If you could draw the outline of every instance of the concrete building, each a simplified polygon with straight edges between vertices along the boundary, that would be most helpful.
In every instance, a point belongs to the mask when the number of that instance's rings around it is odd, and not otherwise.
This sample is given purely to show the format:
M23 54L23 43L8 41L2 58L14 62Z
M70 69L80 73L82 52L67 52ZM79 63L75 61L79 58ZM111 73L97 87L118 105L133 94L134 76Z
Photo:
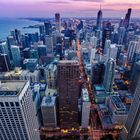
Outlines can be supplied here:
M109 113L113 124L117 126L117 124L119 128L123 128L121 127L125 124L128 114L128 112L125 105L123 104L120 98L121 97L115 96L109 96L108 98L107 96L106 103L107 107L108 105L109 111L111 113Z
M90 110L90 103L89 94L87 90L88 89L82 89L82 112L81 127L84 128L88 128L89 124Z
M56 97L52 97L48 95L49 96L44 97L41 104L41 109L43 120L43 126L47 128L56 128L57 124L56 108Z
M39 132L38 131L39 127L37 119L36 114L37 113L35 107L32 97L32 91L31 91L29 82L25 81L1 81L0 84L0 121L0 139L3 140L14 140L18 139L27 140L40 140Z

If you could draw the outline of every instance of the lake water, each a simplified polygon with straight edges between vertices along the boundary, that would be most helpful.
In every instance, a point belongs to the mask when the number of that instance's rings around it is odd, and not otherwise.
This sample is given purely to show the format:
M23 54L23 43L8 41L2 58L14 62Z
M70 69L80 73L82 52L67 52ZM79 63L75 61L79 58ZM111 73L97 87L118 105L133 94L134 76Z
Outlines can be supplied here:
M0 39L4 39L9 35L11 30L16 29L14 28L21 30L21 33L28 33L28 32L30 33L39 32L39 29L35 28L32 28L28 29L30 28L23 29L23 27L27 27L31 25L41 24L39 22L35 21L28 20L22 19L5 18L0 18Z

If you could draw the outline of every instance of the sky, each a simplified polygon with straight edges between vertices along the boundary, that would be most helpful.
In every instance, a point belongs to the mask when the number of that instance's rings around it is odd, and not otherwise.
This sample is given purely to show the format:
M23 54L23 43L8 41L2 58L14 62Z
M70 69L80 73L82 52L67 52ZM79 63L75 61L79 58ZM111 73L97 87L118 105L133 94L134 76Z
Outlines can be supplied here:
M140 18L140 0L0 0L0 17L54 17L54 15L57 11L58 12L61 14L61 17L96 17L96 16L101 4L102 9L104 18L105 17L123 17L126 13L127 10L130 6L133 10L132 13L132 17L136 17Z

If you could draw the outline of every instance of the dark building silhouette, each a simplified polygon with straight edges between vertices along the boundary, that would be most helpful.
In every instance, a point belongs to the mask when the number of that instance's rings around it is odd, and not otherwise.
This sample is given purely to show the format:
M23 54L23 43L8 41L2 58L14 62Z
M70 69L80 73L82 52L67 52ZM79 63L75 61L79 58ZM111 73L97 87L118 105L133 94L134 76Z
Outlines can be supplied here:
M51 33L51 29L52 27L50 22L46 22L44 23L45 29L45 33L46 35L50 35Z
M79 64L77 61L73 61L63 60L59 62L58 67L58 80L59 98L59 108L60 126L62 128L72 128L72 127L76 128L79 126L78 119L78 106L79 90L79 86L78 82L79 78Z
M98 10L97 19L96 28L99 29L101 29L102 19L102 14L101 7L99 11Z
M93 64L92 71L92 85L97 84L102 84L104 77L105 67L106 66L102 63L94 65Z

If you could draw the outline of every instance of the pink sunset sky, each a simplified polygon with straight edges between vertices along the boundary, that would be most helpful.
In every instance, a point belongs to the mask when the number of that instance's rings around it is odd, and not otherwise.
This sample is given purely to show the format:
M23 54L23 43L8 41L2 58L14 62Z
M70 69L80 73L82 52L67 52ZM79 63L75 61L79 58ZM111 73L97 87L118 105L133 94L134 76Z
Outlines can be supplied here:
M82 17L96 17L97 12L100 6L100 4L102 5L102 9L103 11L104 17L121 17L125 15L128 8L130 7L133 9L132 16L135 17L139 17L140 19L140 0L0 0L0 17L54 17L54 13L56 12L60 12L61 16L64 17L73 17L77 16Z

